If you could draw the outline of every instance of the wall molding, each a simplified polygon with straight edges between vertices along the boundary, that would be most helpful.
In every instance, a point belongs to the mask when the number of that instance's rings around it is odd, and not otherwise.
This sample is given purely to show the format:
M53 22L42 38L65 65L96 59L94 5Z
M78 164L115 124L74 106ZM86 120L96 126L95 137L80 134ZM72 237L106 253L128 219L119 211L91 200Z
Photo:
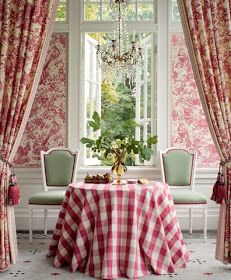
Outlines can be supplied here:
M20 185L22 197L22 201L20 205L15 208L16 224L18 230L28 230L28 214L27 205L29 197L35 192L43 190L43 184L41 168L17 168L15 169L19 185ZM217 170L215 169L204 169L197 169L196 173L195 190L201 191L207 198L209 203L208 208L208 229L216 231L219 212L219 206L210 200L213 185L215 181ZM144 177L151 177L148 179L156 180L160 180L160 170L157 168L148 168L146 167L138 169L139 173L137 172L137 168L129 167L129 170L126 175L127 178L137 177L140 173ZM188 228L188 209L177 209L177 213L181 228L184 229ZM34 210L34 230L43 230L43 210ZM194 229L198 230L203 228L202 211L198 210L194 210ZM58 210L49 210L48 220L49 230L53 230L58 216ZM77 180L81 182L87 171L83 168L81 172L78 171ZM106 171L104 167L90 170L102 173Z
M28 183L39 182L41 183L42 178L42 174L41 167L33 168L28 167L28 168L24 167L22 168L18 167L20 168L15 168L15 170L17 177L20 181L24 182L28 181ZM134 167L132 166L128 168L128 172L125 173L124 178L129 178L130 175L134 176L137 174L145 175L149 175L150 179L154 179L153 180L162 178L161 177L160 172L160 168L140 166L138 167ZM197 168L196 171L196 183L203 183L207 184L212 182L213 184L218 172L217 168ZM83 179L87 173L88 172L96 173L99 172L107 172L110 170L110 166L106 167L102 167L98 166L100 167L79 167L78 170L77 180Z

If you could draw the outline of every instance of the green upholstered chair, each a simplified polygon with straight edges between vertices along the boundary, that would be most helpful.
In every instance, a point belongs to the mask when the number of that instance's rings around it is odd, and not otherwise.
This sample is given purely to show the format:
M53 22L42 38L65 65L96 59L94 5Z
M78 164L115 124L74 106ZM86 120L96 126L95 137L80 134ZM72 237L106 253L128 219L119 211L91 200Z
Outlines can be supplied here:
M78 157L78 151L74 152L66 148L60 147L58 148L53 148L47 151L48 152L41 151L41 164L43 179L43 191L35 193L30 197L28 202L29 216L29 238L30 244L32 241L32 229L33 209L44 209L44 233L47 234L47 217L49 209L59 209L62 203L66 188L70 183L75 182L76 178Z
M192 211L197 208L201 208L203 212L204 224L204 237L206 241L207 235L207 200L205 196L201 193L194 190L195 169L196 165L196 161L197 153L192 153L186 149L176 148L170 148L164 151L160 151L160 158L162 178L163 182L167 183L170 187L174 202L176 208L189 208L189 232L192 233L192 223L193 215Z

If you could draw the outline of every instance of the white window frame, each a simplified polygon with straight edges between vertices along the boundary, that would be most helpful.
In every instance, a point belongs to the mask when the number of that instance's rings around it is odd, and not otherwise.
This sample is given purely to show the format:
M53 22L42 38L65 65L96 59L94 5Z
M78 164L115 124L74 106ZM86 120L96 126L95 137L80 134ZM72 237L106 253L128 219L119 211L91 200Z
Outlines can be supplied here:
M68 100L68 147L80 150L80 158L78 170L80 178L83 178L87 172L94 174L96 173L109 171L109 167L86 167L81 164L81 157L83 157L83 146L79 140L83 134L83 98L81 94L83 85L80 83L81 79L81 73L83 73L83 66L81 60L83 56L81 46L82 32L114 32L111 25L100 22L83 22L80 13L82 2L74 0L69 0L69 64L68 87L69 91ZM156 77L154 82L157 86L156 101L157 108L153 107L153 111L156 111L156 120L153 122L157 124L158 143L155 148L157 150L168 148L168 112L167 108L168 104L168 19L169 8L168 0L157 0L157 24L150 22L138 23L134 26L134 22L127 22L127 29L128 33L132 33L134 29L139 33L143 32L158 33L157 40L157 65L156 69L157 73L153 73ZM129 167L124 176L126 178L136 178L140 176L153 179L159 179L159 165L155 166L139 166ZM155 156L158 160L158 155L156 151Z

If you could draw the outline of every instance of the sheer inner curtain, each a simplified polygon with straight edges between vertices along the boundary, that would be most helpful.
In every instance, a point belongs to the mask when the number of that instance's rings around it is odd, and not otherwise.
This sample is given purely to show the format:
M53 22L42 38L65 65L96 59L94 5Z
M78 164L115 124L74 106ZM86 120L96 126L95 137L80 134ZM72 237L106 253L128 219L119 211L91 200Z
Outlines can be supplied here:
M185 36L194 73L201 100L214 142L221 159L224 165L226 193L227 199L225 204L220 205L219 219L216 249L216 258L224 263L231 263L231 229L230 225L231 197L231 116L230 108L231 100L231 4L231 0L178 0L178 4Z
M52 30L56 12L58 0L8 0L6 1L0 1L0 96L0 156L9 163L12 163L14 157L21 139L32 105L39 81ZM17 251L16 234L14 224L14 213L13 208L7 205L8 184L9 170L9 164L0 162L0 271L5 271L11 262L15 262Z

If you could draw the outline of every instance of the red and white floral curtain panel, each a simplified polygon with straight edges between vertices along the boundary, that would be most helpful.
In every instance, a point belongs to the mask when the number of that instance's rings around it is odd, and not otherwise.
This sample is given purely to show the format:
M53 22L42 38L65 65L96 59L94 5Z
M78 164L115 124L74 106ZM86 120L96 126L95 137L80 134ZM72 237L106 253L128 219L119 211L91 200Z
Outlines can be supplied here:
M0 161L0 271L5 271L8 267L11 261L15 261L15 257L17 250L17 245L12 241L15 241L14 218L12 207L7 205L9 165L13 160L22 136L30 111L39 81L49 42L51 35L57 7L58 0L9 0L5 1L0 1L0 96L0 155L5 162Z
M220 206L219 220L216 249L216 258L225 263L231 263L231 229L230 225L231 197L231 105L231 10L231 0L178 0L178 5L180 13L186 41L194 74L201 100L214 142L224 167L225 177L226 199L225 203Z

